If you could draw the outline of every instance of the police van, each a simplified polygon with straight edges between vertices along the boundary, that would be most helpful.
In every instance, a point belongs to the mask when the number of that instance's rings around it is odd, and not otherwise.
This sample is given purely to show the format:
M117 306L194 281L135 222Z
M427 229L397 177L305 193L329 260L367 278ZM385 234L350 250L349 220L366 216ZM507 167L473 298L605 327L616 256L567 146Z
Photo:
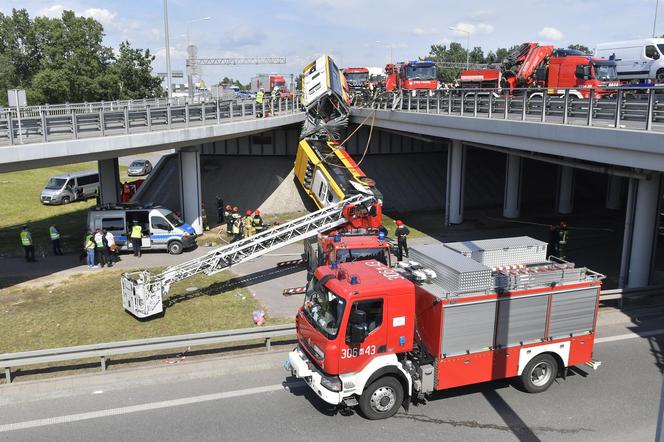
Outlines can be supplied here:
M91 231L100 228L110 232L114 235L117 246L122 250L132 250L131 242L128 238L135 221L141 226L143 234L142 243L142 250L166 250L171 254L180 254L184 250L196 245L196 232L191 226L185 223L172 211L162 206L141 206L126 204L127 205L98 206L92 207L88 213L88 226Z

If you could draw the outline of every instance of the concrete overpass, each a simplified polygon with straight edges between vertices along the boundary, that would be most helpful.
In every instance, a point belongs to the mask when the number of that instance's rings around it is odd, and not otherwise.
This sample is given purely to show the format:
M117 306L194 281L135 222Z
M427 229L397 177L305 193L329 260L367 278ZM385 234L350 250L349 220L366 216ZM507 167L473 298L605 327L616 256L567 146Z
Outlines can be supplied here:
M664 169L663 133L653 130L656 117L652 108L646 111L647 120L643 127L623 123L621 112L613 120L613 128L587 119L567 119L567 111L557 120L552 117L545 118L546 110L536 119L528 108L517 109L513 116L510 102L506 112L491 113L492 103L484 114L478 111L481 107L475 104L472 112L456 109L453 104L440 108L440 97L426 100L427 106L409 104L405 110L402 105L396 110L353 108L352 123L371 125L385 132L418 137L430 137L447 144L446 196L441 203L445 209L445 223L458 224L463 222L466 152L469 146L506 152L504 200L503 216L517 219L521 213L523 157L559 164L557 205L559 214L573 211L574 177L576 168L590 170L608 175L607 206L619 207L623 203L622 186L628 187L621 283L628 286L647 286L651 274L662 184L661 173ZM182 119L176 120L179 111L168 110L164 112L147 109L136 111L132 120L128 112L123 112L123 126L113 132L106 125L108 121L104 115L97 117L96 123L103 136L80 138L75 136L85 118L81 116L72 117L74 139L32 139L26 144L19 144L11 136L13 144L0 147L0 172L91 160L99 161L102 203L111 203L118 200L117 156L174 148L178 150L181 195L199 195L199 198L181 198L184 219L200 230L200 153L204 150L215 150L220 141L231 140L299 123L304 117L292 103L280 104L269 118L254 118L255 106L229 104L223 112L219 103L201 103L197 112L185 104ZM382 143L379 138L371 143Z

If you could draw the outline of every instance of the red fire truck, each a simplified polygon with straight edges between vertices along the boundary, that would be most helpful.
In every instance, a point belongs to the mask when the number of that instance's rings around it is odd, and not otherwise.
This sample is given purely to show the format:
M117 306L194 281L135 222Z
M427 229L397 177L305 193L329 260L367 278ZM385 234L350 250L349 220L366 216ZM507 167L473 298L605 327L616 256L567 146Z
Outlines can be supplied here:
M506 58L497 69L478 69L462 71L458 80L460 88L485 88L497 90L506 89L511 93L517 88L528 88L533 87L546 89L548 95L564 95L564 89L571 89L571 95L578 98L587 98L590 90L594 88L597 98L615 92L606 88L619 87L615 61L593 57L576 50L566 49L556 49L550 45L542 45L532 42L523 44Z
M546 255L546 243L527 237L518 237L411 247L410 259L393 268L374 260L319 266L307 288L304 303L296 317L298 347L289 354L288 365L292 375L302 379L327 403L343 407L358 406L363 415L371 420L393 416L403 404L406 409L411 402L418 403L435 391L505 378L519 377L526 391L535 393L546 390L561 372L564 377L567 367L585 364L594 369L601 364L592 358L602 274Z
M438 88L437 71L437 67L433 61L410 61L409 62L394 64L387 64L385 68L386 79L385 84L386 91L390 92L402 90L408 91L429 90L434 90Z

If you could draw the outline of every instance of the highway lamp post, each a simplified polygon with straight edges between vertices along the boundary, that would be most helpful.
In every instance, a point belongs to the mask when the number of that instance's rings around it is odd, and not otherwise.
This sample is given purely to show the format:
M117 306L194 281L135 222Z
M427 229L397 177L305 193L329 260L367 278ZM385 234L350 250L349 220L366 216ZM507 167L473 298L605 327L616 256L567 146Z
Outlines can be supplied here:
M188 94L190 99L193 100L194 96L193 77L193 66L190 61L190 66L188 66L187 78L188 84ZM189 47L191 46L190 39L190 24L201 21L206 21L211 19L211 17L204 17L201 18L190 20L186 22L186 29L187 49L189 53Z
M653 26L652 37L655 38L656 36L656 25L658 12L658 8L659 0L656 0L656 5L655 9Z
M167 90L168 102L170 103L172 99L171 69L170 56L170 39L169 34L168 11L168 0L163 0L164 29L165 35L166 68L167 72L166 78L167 80Z
M449 29L455 31L465 33L467 37L466 52L466 70L470 69L469 68L469 53L470 55L469 49L469 45L470 35L471 35L470 31L465 30L458 27L449 27Z

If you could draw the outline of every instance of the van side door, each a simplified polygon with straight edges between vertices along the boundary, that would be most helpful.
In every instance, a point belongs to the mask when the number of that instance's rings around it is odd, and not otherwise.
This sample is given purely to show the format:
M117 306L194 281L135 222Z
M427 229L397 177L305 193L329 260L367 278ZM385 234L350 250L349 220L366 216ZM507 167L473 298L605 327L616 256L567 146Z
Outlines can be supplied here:
M645 57L642 63L640 70L643 78L650 78L650 74L654 65L659 64L658 61L660 57L659 51L655 45L646 45L644 49L644 53Z
M377 355L390 353L394 353L394 349L387 349L387 324L384 320L384 313L387 309L386 300L380 297L355 301L351 304L345 330L341 335L339 341L339 371L342 373L350 373L360 370ZM353 310L359 310L363 311L365 320L363 326L365 330L365 340L361 343L351 343L351 319Z

